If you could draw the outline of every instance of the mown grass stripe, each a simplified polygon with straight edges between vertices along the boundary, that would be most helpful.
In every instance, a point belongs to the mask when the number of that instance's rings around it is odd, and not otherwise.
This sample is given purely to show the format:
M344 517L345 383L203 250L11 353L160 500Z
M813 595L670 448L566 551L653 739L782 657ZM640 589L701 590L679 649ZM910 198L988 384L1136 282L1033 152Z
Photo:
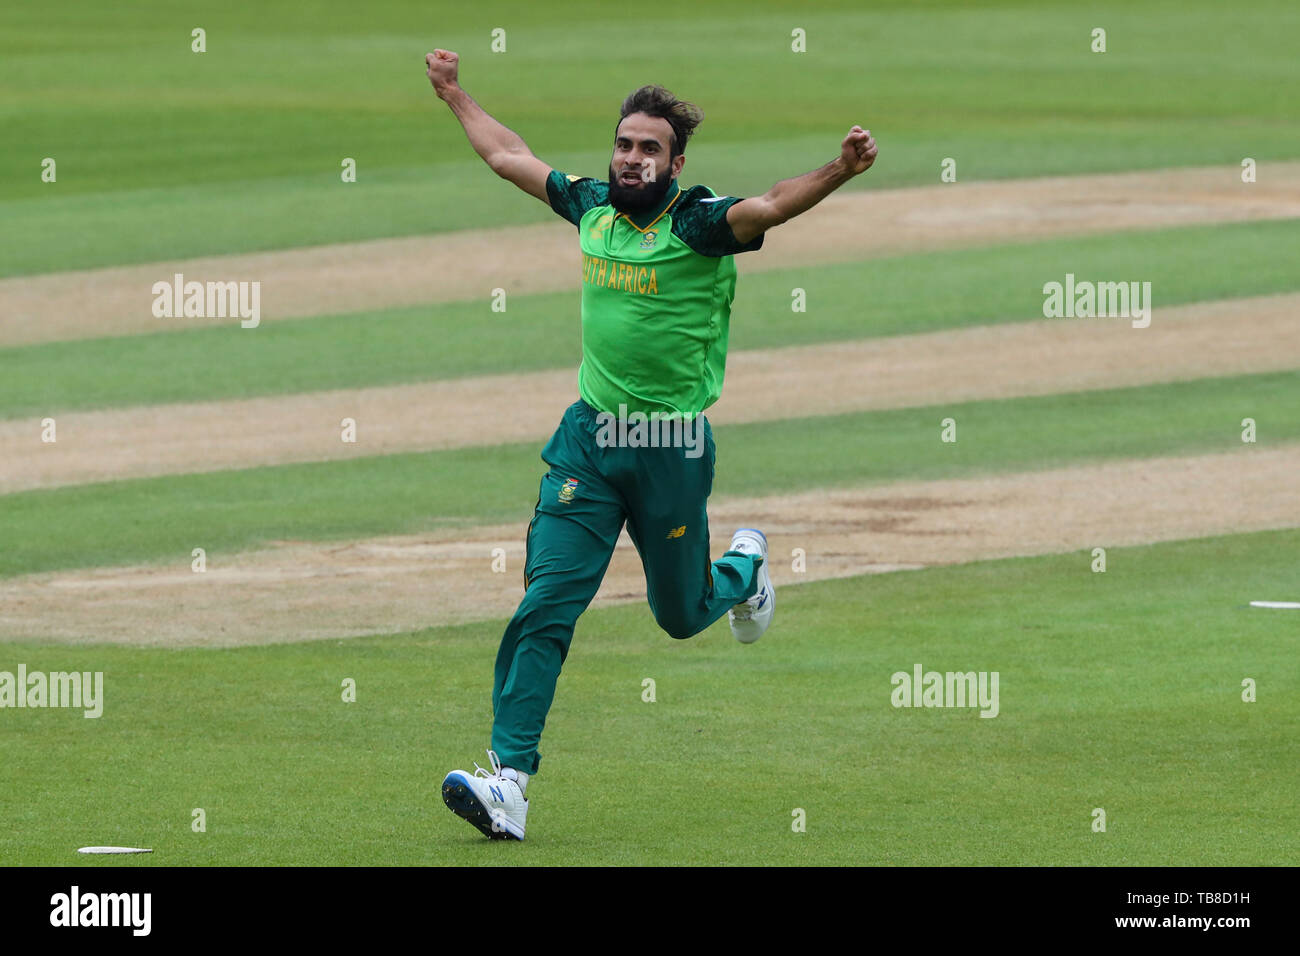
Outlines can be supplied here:
M473 524L529 520L543 466L539 459L541 441L506 445L125 481L19 493L0 498L0 575L104 565L187 560L192 548L203 547L212 555L256 547L278 539L332 540ZM1044 468L1092 460L1202 452L1240 452L1244 467L1252 448L1240 442L1241 419L1256 419L1260 443L1300 441L1300 372L1197 380L1165 385L759 423L717 428L718 464L714 495L741 495ZM957 443L940 442L941 420L950 417L957 422Z
M480 10L443 5L438 24L439 41L462 51L474 96L546 161L592 176L607 166L616 107L642 76L680 77L676 90L701 105L709 117L692 147L686 175L736 195L752 195L829 160L849 123L869 124L882 144L881 160L858 189L937 182L941 157L958 158L960 181L1238 162L1246 151L1262 160L1300 155L1291 84L1295 11L1286 0L1264 0L1230 9L1209 0L1141 5L1110 2L1092 8L1123 40L1100 58L1078 39L1078 14L1070 5L945 3L801 8L801 26L818 39L808 55L790 56L787 5L749 0L726 7L670 0L637 26L638 50L628 50L626 17L598 5L564 18L537 4L511 4L509 56L487 54ZM54 16L0 7L1 198L0 275L423 233L476 223L540 222L552 216L540 204L505 185L474 157L459 127L418 70L421 51L409 10L394 0L368 2L363 26L350 0L316 2L309 29L294 7L225 3L208 11L211 50L194 56L185 40L192 25L167 6L63 1ZM873 50L869 97L843 77L859 66L862 49ZM98 39L92 51L65 42L69 22ZM58 159L58 183L41 183L38 162L46 155ZM340 182L341 157L358 159L357 183ZM77 81L81 70L101 78L92 89ZM1203 137L1207 124L1230 131L1222 137Z
M256 330L222 327L0 349L0 418L132 405L241 398L321 390L399 384L484 374L575 366L581 357L576 290L557 294L510 297L507 313L492 313L487 300L266 323ZM1155 309L1184 303L1300 290L1300 220L1167 229L902 256L890 259L751 274L740 278L730 343L737 350L865 338L1042 318L1043 284L1073 272L1078 278L1151 281ZM807 312L791 313L791 289L799 287L807 292Z

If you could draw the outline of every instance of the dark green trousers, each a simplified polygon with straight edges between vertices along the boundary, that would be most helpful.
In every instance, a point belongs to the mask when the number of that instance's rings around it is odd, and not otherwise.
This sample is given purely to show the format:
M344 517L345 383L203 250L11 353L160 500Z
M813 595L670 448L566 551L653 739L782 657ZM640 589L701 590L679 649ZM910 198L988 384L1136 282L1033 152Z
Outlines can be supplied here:
M685 639L699 632L755 593L760 558L732 551L711 564L706 506L713 479L715 448L708 422L701 415L702 438L696 458L689 447L602 446L597 411L581 400L569 407L541 456L550 469L542 479L538 503L528 531L524 575L526 593L504 634L495 665L492 747L503 765L534 774L540 759L537 748L577 620L595 596L625 522L643 563L649 604L657 622L672 638Z

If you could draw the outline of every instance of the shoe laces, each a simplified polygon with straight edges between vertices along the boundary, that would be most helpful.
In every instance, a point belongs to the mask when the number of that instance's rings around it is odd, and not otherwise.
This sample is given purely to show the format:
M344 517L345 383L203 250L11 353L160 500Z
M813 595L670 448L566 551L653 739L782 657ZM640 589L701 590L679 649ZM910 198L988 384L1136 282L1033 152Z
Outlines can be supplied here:
M490 749L486 751L488 755L491 771L485 769L481 767L475 761L475 776L480 776L491 779L492 778L501 777L502 766L495 752Z

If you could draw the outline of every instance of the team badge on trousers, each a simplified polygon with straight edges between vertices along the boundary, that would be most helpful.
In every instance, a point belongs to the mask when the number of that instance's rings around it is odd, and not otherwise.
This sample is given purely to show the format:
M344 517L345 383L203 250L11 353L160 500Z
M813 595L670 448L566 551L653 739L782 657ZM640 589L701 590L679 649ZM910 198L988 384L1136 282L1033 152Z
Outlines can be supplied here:
M558 496L558 500L563 503L567 503L573 501L575 490L579 483L577 479L567 479L559 491Z

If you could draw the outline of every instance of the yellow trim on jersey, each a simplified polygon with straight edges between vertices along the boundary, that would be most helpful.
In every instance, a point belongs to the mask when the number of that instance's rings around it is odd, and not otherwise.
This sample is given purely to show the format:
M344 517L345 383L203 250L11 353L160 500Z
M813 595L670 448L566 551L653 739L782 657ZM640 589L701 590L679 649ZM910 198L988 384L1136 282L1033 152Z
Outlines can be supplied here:
M673 198L659 215L649 224L644 228L637 226L627 213L620 213L615 218L614 222L620 217L627 219L631 226L644 234L648 232L672 207L680 197L682 190L678 183L678 190Z

